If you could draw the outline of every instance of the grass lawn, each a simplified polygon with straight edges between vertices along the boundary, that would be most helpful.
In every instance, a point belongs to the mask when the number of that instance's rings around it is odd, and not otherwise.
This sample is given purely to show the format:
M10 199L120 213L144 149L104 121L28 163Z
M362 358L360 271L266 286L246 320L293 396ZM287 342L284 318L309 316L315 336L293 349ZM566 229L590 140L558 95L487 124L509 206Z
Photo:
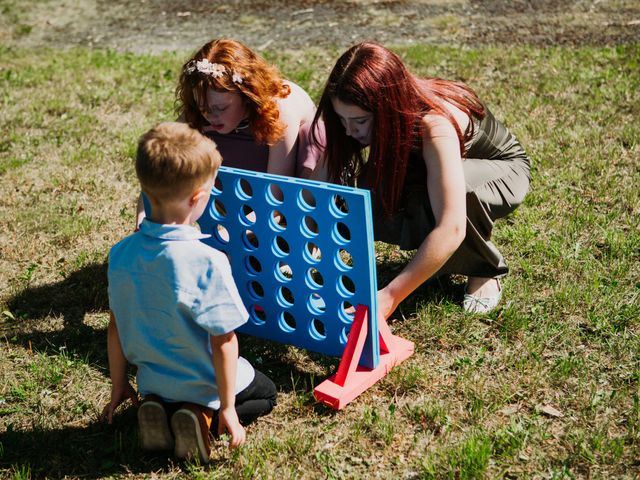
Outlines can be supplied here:
M640 161L640 45L600 48L505 48L457 49L425 45L397 50L416 73L466 80L520 139L533 160L533 186L525 202L511 217L497 224L494 239L511 266L501 308L487 317L466 316L460 308L463 285L455 278L423 286L401 305L390 323L392 331L415 342L417 353L339 413L314 402L312 388L335 370L338 360L241 335L241 352L276 381L281 396L274 413L248 428L248 444L233 452L216 442L211 466L174 462L170 457L145 454L138 448L134 409L122 407L112 427L97 420L110 395L106 353L107 298L105 261L109 247L133 229L137 190L132 160L138 136L156 122L173 118L173 93L179 67L188 52L149 56L97 50L32 50L0 47L0 361L0 478L24 479L42 477L201 478L637 478L640 474ZM312 49L288 55L267 55L287 76L303 85L316 100L338 52ZM382 285L406 263L409 254L379 243L378 272Z

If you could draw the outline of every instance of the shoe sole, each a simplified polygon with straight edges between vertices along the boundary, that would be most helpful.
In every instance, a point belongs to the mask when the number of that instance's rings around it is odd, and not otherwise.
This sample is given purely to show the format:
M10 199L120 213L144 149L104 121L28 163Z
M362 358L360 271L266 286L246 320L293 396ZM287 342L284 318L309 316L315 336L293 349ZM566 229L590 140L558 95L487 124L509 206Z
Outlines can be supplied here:
M138 410L137 414L139 427L141 448L148 451L161 450L171 450L174 446L174 441L170 431L167 418L166 413L162 405L154 401L147 401L142 404Z
M175 439L175 448L174 453L177 458L184 459L197 456L202 463L208 463L209 459L209 453L206 449L199 422L196 414L189 410L185 409L180 409L171 417L171 424Z

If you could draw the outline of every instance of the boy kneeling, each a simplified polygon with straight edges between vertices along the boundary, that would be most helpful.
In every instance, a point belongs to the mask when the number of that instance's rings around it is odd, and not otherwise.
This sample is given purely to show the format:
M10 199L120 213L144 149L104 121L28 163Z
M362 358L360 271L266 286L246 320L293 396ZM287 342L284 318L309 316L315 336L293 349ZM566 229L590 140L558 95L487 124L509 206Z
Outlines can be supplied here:
M137 386L143 398L138 411L141 447L146 450L173 450L177 458L196 456L205 463L209 460L210 450L209 430L218 435L228 432L232 448L245 442L245 430L242 426L271 411L276 402L276 388L271 380L238 355L238 343L234 330L248 320L248 314L240 298L225 254L206 245L199 240L206 237L193 225L205 210L221 159L213 141L183 123L166 122L156 126L140 138L136 160L136 171L141 187L151 206L151 213L143 220L139 231L121 240L110 250L108 276L111 317L108 329L108 356L112 385L111 400L103 412L110 424L116 408L128 398L138 405L137 393L128 381L126 373L127 361L137 367Z

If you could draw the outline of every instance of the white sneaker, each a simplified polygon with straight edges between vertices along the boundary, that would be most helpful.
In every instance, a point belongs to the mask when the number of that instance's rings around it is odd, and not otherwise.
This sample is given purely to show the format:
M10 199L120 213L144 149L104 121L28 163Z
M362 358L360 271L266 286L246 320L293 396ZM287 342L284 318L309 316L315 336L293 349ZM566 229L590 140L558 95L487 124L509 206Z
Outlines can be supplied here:
M141 448L147 451L170 450L174 448L174 440L170 430L165 410L161 403L151 400L145 400L140 406L137 413Z
M209 430L212 419L209 409L192 404L183 404L183 407L174 413L171 419L171 424L173 432L175 436L175 447L174 454L179 459L184 459L192 457L198 457L202 465L209 462L211 447L209 436Z
M480 297L469 293L465 293L463 301L463 309L466 313L481 314L485 314L490 312L495 309L501 300L502 290L499 279L496 279L498 286L498 292L496 295L489 297Z

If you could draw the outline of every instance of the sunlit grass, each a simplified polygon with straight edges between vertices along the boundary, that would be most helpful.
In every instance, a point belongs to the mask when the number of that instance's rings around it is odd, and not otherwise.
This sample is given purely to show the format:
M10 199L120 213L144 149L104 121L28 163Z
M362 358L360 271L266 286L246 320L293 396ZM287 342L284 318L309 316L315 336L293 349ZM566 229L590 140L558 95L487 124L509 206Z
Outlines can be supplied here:
M106 360L107 299L104 264L109 247L132 230L136 185L131 161L138 136L156 122L174 118L173 95L178 69L188 52L152 56L83 49L37 51L0 47L0 129L0 224L0 329L0 476L11 478L61 477L180 478L411 478L633 478L640 474L637 452L640 447L640 301L639 168L640 149L639 46L600 48L502 48L462 49L419 45L397 50L416 73L460 79L470 83L522 141L533 160L533 186L524 204L509 218L496 224L494 239L510 264L501 309L485 317L464 316L460 308L463 279L441 279L422 287L402 304L390 322L393 332L415 342L416 353L340 413L315 403L311 389L335 370L337 361L241 337L242 352L276 381L281 394L275 412L250 427L248 445L232 453L216 442L211 466L175 463L168 457L148 455L138 450L134 410L123 409L112 428L97 421L110 392ZM317 98L337 53L311 49L294 53L267 52L267 57ZM378 273L381 286L396 274L411 256L378 243Z

